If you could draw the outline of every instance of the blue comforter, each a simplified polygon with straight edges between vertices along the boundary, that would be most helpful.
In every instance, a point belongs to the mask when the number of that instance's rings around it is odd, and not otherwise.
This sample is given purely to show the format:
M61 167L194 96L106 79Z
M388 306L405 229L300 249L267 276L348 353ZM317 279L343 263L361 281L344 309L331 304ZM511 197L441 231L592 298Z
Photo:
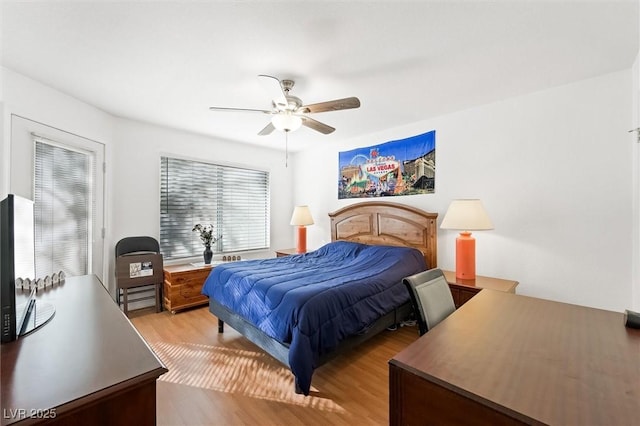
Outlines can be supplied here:
M409 293L402 283L402 278L426 270L425 259L419 250L403 247L373 246L343 241L330 243L315 251L304 254L284 257L228 263L215 267L205 282L202 292L243 317L271 337L289 346L289 365L296 378L296 383L305 394L309 393L311 378L320 356L331 351L346 337L365 332L370 324L409 300Z

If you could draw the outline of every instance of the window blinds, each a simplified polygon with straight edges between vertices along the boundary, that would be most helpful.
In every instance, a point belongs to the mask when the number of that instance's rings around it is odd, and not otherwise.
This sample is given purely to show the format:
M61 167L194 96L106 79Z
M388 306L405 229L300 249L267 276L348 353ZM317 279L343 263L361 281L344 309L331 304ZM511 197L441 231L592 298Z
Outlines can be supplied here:
M62 270L69 276L85 275L90 272L88 261L91 257L90 247L92 211L92 182L94 170L92 155L53 145L36 139L35 144L34 214L35 237L36 277L43 277Z
M223 236L211 249L215 252L233 252L268 248L270 237L269 174L268 172L167 157L161 157L160 236L161 251L166 259L171 259L201 256L204 248L197 232L192 231L194 224L212 224L214 228L214 235Z

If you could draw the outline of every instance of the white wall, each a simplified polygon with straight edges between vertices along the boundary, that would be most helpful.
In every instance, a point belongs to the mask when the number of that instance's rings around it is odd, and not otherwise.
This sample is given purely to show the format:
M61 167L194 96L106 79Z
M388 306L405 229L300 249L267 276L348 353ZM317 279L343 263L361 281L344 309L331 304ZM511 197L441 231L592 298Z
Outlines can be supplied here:
M124 236L137 235L159 236L159 155L166 154L260 168L270 171L272 200L271 242L272 248L291 247L294 243L292 227L288 225L292 207L291 183L292 179L292 167L284 168L284 153L277 151L242 145L114 117L94 107L8 69L1 67L3 103L0 111L2 115L0 157L0 197L4 198L14 187L23 189L28 186L21 182L10 182L11 167L30 167L33 158L19 158L11 163L11 118L13 114L80 136L104 143L106 147L106 224L104 285L114 292L113 271L115 243Z
M9 177L11 150L10 138L11 130L11 115L17 115L45 125L103 143L108 147L111 140L113 121L112 116L94 107L56 90L6 68L0 67L2 80L2 92L4 99L2 145L2 157L0 161L2 168L0 175L0 195L4 197L10 191L11 183ZM24 159L25 162L33 159Z
M435 129L437 149L436 194L388 199L444 214L451 198L481 197L494 222L496 230L477 233L477 274L520 280L519 293L619 311L626 308L639 309L634 256L637 251L637 180L638 154L634 136L626 132L633 127L632 76L638 73L637 65L632 69L444 116L292 155L288 169L283 168L282 154L112 117L96 108L7 69L2 69L3 99L0 193L4 197L11 187L8 170L18 165L9 163L11 113L104 143L107 147L107 263L112 265L111 255L116 241L122 236L134 234L158 235L158 158L161 153L262 167L272 171L272 247L289 247L295 242L288 222L293 204L309 204L317 224L309 228L309 247L317 247L330 239L328 213L355 201L337 200L337 152L405 137ZM439 266L453 269L455 232L440 230L439 235Z
M640 130L636 130L635 137L636 143L633 143L633 157L634 161L633 176L633 215L634 219L633 236L633 249L632 256L633 260L632 285L632 310L640 312ZM640 129L640 50L632 67L632 88L633 98L632 111L632 129ZM638 19L640 23L640 8L638 11ZM638 36L640 40L640 32Z
M440 213L439 224L452 198L481 198L494 223L495 230L475 233L477 240L477 274L519 280L518 293L544 298L620 311L632 305L632 261L633 193L633 139L627 132L632 124L631 70L608 75L444 116L296 154L293 160L295 167L294 203L310 205L317 225L309 227L309 248L316 248L331 239L327 213L359 200L337 200L337 152L372 145L436 129L436 193L431 195L392 197L383 200L408 204L426 210ZM438 245L439 267L446 269L455 269L455 231L439 230Z
M632 230L633 242L632 259L634 259L632 266L632 300L631 309L640 312L640 130L632 131L632 138L636 141L632 142L633 174L633 226ZM640 54L635 59L632 69L632 92L633 96L632 111L632 125L630 129L640 129Z
M125 236L148 235L159 239L160 171L160 156L168 155L177 157L266 170L270 172L271 210L271 245L273 249L290 247L293 243L292 228L289 223L292 207L291 185L292 177L292 168L285 168L284 152L214 139L198 135L123 119L118 119L115 124L112 172L113 202L113 213L112 230L109 234L112 239L109 250L113 251L116 242ZM111 259L110 274L113 275L113 259ZM273 256L273 253L262 253L267 256Z
M2 68L2 91L4 98L2 138L0 151L2 155L0 159L0 198L4 198L8 192L15 193L33 199L33 185L29 176L32 176L33 159L31 146L25 148L24 144L33 144L32 140L27 137L12 139L12 123L21 122L21 132L27 135L32 131L43 133L44 125L52 131L44 131L45 135L56 136L62 133L76 135L96 141L105 145L106 158L109 158L111 136L114 122L112 116L90 105L6 68ZM28 171L19 178L12 178L11 168L17 168ZM105 269L99 268L93 271L104 283ZM108 230L108 207L104 207L106 222ZM101 264L106 265L107 254L103 253ZM105 188L107 204L109 200L108 183ZM20 117L28 119L22 121Z

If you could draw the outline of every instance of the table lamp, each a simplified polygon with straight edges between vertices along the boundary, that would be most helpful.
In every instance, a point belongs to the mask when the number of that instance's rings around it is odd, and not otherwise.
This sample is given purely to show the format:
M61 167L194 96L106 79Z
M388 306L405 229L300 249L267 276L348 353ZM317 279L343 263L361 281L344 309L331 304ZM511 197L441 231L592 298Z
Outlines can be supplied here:
M471 231L480 230L488 230L493 229L493 225L479 199L458 199L452 201L440 226L443 229L452 229L461 231L456 240L456 278L460 279L471 280L475 279L475 238L471 236Z
M297 240L297 247L296 249L297 253L305 253L307 249L306 248L306 226L314 224L312 216L308 206L305 205L301 206L296 206L294 209L290 224L298 227Z

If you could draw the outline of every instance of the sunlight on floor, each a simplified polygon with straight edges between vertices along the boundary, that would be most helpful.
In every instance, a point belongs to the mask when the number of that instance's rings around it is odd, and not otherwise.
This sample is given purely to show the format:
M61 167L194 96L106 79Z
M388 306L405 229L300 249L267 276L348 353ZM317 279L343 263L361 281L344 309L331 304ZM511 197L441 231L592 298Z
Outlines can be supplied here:
M294 381L292 373L285 366L275 365L273 361L266 353L190 343L177 343L156 342L150 344L158 356L165 364L169 370L166 374L160 376L159 380L178 384L231 393L237 393L252 397L309 407L325 411L342 413L346 411L331 400L311 395L306 397L294 393Z

